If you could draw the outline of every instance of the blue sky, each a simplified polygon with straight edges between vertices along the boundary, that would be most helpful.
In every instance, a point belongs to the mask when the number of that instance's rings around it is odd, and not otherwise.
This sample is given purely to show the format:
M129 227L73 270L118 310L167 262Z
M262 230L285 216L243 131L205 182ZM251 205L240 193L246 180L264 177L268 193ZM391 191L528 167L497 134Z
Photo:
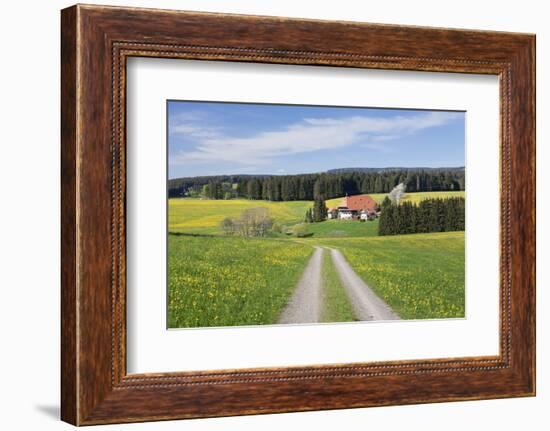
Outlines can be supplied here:
M189 176L228 174L290 174L320 172L335 168L356 167L446 167L465 166L465 112L362 108L202 102L168 101L168 128L169 178Z

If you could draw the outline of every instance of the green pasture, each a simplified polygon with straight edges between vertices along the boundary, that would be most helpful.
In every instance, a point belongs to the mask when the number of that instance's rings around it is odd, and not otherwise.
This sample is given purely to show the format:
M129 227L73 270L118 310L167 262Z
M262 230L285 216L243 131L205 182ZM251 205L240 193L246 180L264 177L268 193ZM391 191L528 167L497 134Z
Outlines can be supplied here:
M313 203L305 201L277 202L246 200L206 200L183 198L169 200L168 270L168 326L174 328L268 324L275 323L293 291L316 245L340 249L356 272L404 319L464 318L464 232L436 233L378 237L378 220L364 222L335 220L306 224L309 237L299 238L281 233L269 238L248 238L225 236L219 226L224 217L238 217L244 209L262 207L268 208L272 217L285 231L302 222L305 212ZM353 321L353 312L330 257L330 252L325 250L322 273L324 282L322 322ZM418 201L425 198L463 196L465 192L408 193L407 199ZM378 201L385 195L372 195Z
M195 237L171 234L168 239L168 327L173 328L248 325L255 325L275 323L293 291L313 250L311 246L289 241L269 239L248 239L236 237Z
M464 318L465 308L465 271L464 232L446 232L422 234L361 238L333 239L310 239L311 243L340 249L358 275L404 319Z
M378 235L378 219L374 220L362 222L355 220L328 220L323 222L306 224L308 232L311 233L313 238L321 238L325 237L332 238L361 237L370 237Z

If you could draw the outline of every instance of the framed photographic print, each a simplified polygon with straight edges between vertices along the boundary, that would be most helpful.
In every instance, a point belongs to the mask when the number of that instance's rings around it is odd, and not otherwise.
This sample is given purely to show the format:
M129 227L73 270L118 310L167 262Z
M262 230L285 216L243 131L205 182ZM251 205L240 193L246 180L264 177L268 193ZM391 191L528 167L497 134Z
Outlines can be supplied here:
M534 35L79 5L62 10L62 420L81 425L527 396L535 394L535 64Z

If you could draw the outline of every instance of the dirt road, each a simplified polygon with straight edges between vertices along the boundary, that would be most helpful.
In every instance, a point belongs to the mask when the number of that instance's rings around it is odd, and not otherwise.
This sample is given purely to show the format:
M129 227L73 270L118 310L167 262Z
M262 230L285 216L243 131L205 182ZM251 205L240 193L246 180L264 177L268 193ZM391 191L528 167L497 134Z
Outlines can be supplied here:
M322 295L321 296L322 285L321 272L323 249L319 247L315 247L315 251L307 265L297 287L277 323L285 324L308 323L317 323L320 319Z
M333 249L327 249L315 246L314 254L310 259L295 290L277 323L282 324L319 323L320 319L323 298L322 291L324 283L322 277L322 263L324 250L330 251L333 263L339 275L352 307L356 319L361 321L400 320L399 316L360 278L347 261L340 251Z
M390 306L374 293L370 287L357 275L340 251L330 248L332 260L340 276L343 285L349 297L355 315L357 319L362 321L385 320L397 320L401 318L392 310Z

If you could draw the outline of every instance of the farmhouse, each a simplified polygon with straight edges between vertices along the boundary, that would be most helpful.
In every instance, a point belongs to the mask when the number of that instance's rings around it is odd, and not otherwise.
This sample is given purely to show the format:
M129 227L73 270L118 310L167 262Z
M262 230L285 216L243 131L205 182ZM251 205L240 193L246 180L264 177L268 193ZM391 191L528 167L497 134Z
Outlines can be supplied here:
M339 206L329 209L327 215L328 219L355 220L368 220L376 218L379 212L379 208L376 202L369 195L363 194L362 195L346 196L342 201Z

